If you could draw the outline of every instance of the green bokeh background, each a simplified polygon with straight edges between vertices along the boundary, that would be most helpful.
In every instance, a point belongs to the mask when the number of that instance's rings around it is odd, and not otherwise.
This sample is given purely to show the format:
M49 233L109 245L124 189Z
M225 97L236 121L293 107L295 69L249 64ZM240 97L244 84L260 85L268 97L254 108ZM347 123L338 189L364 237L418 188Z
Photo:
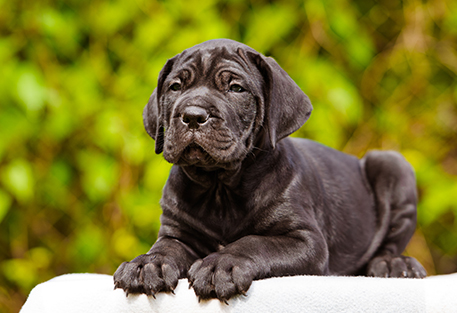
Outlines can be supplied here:
M142 109L156 84L158 73L168 58L193 45L212 38L230 38L246 43L264 54L273 56L309 96L315 108L310 121L293 135L307 137L348 153L361 156L370 148L392 149L402 152L416 170L420 198L418 229L406 251L424 264L430 274L443 274L457 271L457 45L457 2L453 0L419 1L329 0L325 1L203 0L162 1L152 0L83 1L79 0L17 1L0 0L0 312L17 312L35 285L62 273L91 272L112 274L120 263L147 251L156 238L161 211L158 203L170 166L162 157L154 154L154 142L145 133L142 123Z

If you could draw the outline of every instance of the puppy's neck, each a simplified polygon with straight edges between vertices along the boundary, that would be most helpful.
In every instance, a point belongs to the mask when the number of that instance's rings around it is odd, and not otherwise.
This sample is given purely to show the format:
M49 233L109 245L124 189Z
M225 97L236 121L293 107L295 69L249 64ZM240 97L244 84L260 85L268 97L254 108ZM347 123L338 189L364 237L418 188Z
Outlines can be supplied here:
M195 183L201 185L202 187L209 188L217 183L221 183L225 185L231 189L234 189L238 186L241 179L241 168L242 168L241 164L239 166L232 168L228 169L220 168L208 168L193 166L179 166L180 169L185 173L187 177Z

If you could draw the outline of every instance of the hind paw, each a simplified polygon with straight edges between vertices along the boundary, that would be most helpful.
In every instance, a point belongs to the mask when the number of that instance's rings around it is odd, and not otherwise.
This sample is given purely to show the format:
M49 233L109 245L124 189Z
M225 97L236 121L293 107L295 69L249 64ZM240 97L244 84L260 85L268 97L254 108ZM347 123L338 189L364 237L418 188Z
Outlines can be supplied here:
M382 255L374 258L370 261L368 265L367 276L382 277L396 277L419 278L423 278L426 276L426 272L422 265L415 259L411 257L403 256Z

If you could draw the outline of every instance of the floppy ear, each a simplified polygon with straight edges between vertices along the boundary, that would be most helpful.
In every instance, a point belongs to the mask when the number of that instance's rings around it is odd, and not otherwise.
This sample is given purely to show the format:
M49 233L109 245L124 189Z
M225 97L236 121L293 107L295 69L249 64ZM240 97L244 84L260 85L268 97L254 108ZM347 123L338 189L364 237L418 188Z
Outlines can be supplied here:
M163 84L166 78L171 71L174 63L175 57L171 59L169 59L161 71L159 75L158 84L156 89L155 89L150 97L148 102L143 111L143 121L145 129L150 136L156 141L155 150L156 154L160 154L163 150L164 140L164 114L163 110L160 105L160 100Z
M143 113L143 121L145 129L150 136L156 141L155 150L156 153L159 154L163 151L163 141L164 137L163 124L163 119L159 112L159 108L157 96L157 87L151 95L147 104L144 108Z
M259 70L264 79L265 112L264 126L267 130L271 145L275 149L276 142L296 131L307 121L313 108L308 97L284 70L278 64L273 58L264 56L258 53L248 52L249 57Z

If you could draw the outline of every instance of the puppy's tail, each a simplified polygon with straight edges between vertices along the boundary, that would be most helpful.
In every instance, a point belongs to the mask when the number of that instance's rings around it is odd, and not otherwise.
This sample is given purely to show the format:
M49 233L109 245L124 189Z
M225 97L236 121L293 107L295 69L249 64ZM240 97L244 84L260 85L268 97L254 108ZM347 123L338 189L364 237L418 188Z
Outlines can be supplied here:
M375 173L366 168L367 158L369 158L369 154L360 160L362 172L367 180L366 183L368 188L373 191L373 195L375 199L375 203L377 214L377 228L371 244L363 255L358 261L356 268L358 269L362 268L373 258L375 254L382 245L385 238L388 232L391 216L391 204L389 200L384 197L379 197L380 194L386 194L383 192L379 192L378 187L380 187L376 183Z

